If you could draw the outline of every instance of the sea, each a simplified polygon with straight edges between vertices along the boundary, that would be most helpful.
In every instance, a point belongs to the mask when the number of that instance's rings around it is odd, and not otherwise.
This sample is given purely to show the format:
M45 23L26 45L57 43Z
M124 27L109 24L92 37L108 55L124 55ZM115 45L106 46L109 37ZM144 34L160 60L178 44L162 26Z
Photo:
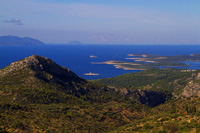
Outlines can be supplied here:
M138 70L124 70L119 68L115 68L113 65L101 64L94 64L91 62L103 62L111 60L130 61L132 60L127 60L128 54L138 53L139 54L156 54L161 56L182 55L187 55L191 54L200 53L200 45L107 45L103 44L95 45L90 44L90 45L81 44L77 45L76 44L72 45L66 44L50 44L52 45L40 46L0 46L0 69L5 67L14 62L22 59L32 55L37 55L47 57L51 59L60 65L68 68L74 72L79 76L88 80L104 78L113 77L127 73L135 73L140 71ZM200 69L200 62L185 62L192 66L188 67L177 67L180 68L186 68L194 70L195 69ZM98 73L100 75L83 75L86 73L91 73ZM91 58L90 55L96 56L96 58ZM161 67L164 68L166 67Z

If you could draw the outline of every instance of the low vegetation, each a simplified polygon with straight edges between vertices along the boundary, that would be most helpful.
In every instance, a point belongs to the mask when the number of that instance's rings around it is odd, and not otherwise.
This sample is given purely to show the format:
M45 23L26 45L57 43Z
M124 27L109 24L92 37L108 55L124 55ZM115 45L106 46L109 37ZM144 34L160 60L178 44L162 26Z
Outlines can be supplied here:
M93 80L93 82L100 84L111 86L119 87L123 87L131 89L146 89L151 90L162 91L170 93L174 92L175 93L179 94L182 90L190 80L194 79L195 75L199 72L199 70L193 71L188 71L177 69L170 68L162 69L156 68L152 68L145 71L143 71L136 73L130 73L122 75L116 77L101 79Z
M192 80L196 83L200 81L197 79L198 71L192 72L184 72L179 70L169 69L162 70L158 69L151 69L139 73L123 75L115 78L92 81L87 81L79 77L68 69L59 66L50 60L42 57L33 56L24 61L29 63L22 67L13 68L16 64L12 65L0 70L0 132L160 132L200 132L200 122L199 118L200 114L200 97L198 96L174 98L166 100L159 105L154 107L148 106L148 102L153 100L156 92L156 96L163 96L168 93L180 93L182 88ZM145 101L143 104L136 101ZM18 62L17 64L24 65L23 63ZM105 86L107 85L112 85L112 87Z

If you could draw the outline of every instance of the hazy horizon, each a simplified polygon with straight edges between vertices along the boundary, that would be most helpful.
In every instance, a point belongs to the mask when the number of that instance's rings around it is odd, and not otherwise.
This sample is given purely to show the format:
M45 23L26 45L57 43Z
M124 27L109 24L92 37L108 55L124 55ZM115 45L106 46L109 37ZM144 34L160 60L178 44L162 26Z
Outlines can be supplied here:
M0 0L0 16L1 14L0 23L0 36L12 35L22 37L31 37L42 41L47 44L65 44L76 40L81 42L84 44L159 44L200 44L200 7L199 9L200 1L196 0L191 1L185 0L180 1L176 0L160 0L162 1L154 0L149 1L143 0L128 0L124 1L120 0L103 0L99 1L89 0L67 0L69 1L61 0L58 1L52 0Z

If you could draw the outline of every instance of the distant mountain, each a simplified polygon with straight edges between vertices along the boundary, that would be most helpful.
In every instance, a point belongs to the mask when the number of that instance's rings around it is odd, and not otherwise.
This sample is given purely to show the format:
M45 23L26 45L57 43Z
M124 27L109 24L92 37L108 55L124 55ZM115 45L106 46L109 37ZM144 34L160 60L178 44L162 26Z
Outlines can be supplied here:
M73 41L69 42L69 44L83 44L81 42L77 41Z
M0 46L41 46L45 45L44 43L38 40L28 37L21 38L16 36L0 36Z

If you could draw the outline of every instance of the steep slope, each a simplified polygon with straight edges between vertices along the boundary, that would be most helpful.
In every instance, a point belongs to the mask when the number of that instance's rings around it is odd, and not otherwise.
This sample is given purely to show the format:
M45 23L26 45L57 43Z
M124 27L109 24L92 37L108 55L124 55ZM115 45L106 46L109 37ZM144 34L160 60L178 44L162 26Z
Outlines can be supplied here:
M43 76L45 76L44 74L49 74L53 76L51 77L46 77L45 80L54 80L50 78L54 77L60 79L58 80L68 81L72 82L72 81L76 82L81 82L81 81L85 82L85 80L79 77L74 73L68 69L64 67L62 67L57 64L53 61L45 57L37 56L38 55L33 55L24 59L10 64L11 65L1 70L0 71L0 76L2 77L6 75L9 75L12 71L12 73L17 71L24 70L22 69L26 70L29 69L36 72L44 72L43 74Z
M17 62L12 63L8 66L0 70L0 83L1 95L2 99L3 97L8 100L7 98L8 96L10 101L15 100L22 102L52 102L65 101L66 94L71 93L84 93L84 89L81 87L87 83L87 81L79 77L74 73L68 69L64 67L61 67L51 60L47 58L38 56L37 55L33 55ZM43 95L44 95L49 98L43 98Z
M190 97L196 95L200 95L200 73L196 74L194 79L189 82L188 83L184 89L183 90L183 91L181 95L186 97Z
M21 38L16 36L1 36L0 39L0 46L42 46L46 45L42 42L38 40L28 37Z
M154 107L164 103L165 102L171 98L173 96L170 94L168 94L164 92L160 91L149 90L139 89L134 89L120 88L109 86L109 88L114 88L115 90L115 91L119 92L120 95L124 96L128 99L134 102L141 104L143 104L149 107Z

